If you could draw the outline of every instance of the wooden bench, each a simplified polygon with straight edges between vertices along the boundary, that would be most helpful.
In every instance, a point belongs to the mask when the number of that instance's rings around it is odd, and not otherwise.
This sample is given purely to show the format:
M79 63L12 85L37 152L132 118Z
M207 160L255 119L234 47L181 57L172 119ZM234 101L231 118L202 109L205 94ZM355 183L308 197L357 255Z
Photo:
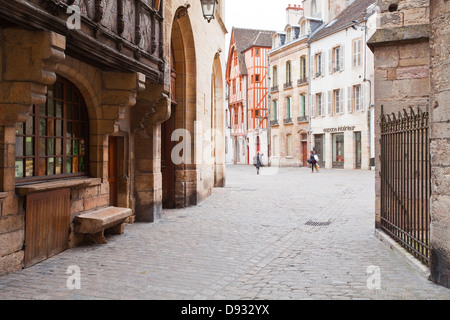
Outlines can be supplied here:
M107 243L105 236L105 232L108 234L123 234L124 230L125 220L132 215L132 210L128 208L110 207L99 209L88 213L77 216L74 220L74 231L85 235L90 240L96 243Z

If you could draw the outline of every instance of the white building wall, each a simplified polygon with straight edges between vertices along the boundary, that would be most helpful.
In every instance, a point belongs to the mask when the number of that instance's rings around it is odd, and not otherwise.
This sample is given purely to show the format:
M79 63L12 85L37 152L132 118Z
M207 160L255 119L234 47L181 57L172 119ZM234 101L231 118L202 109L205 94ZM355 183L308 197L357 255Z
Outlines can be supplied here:
M373 113L372 107L373 103L373 83L374 75L373 54L366 45L367 40L376 30L376 14L373 14L367 24L367 34L363 28L359 27L355 30L351 27L318 40L311 43L310 56L312 76L310 80L310 102L313 106L311 122L312 144L314 149L314 134L325 134L325 152L323 156L326 162L325 168L332 168L333 150L333 133L344 133L345 141L344 169L355 169L355 137L354 132L361 132L362 169L370 169L370 159L373 155L373 118L368 115ZM337 46L343 47L344 59L344 69L336 72L330 72L330 57L332 49ZM333 91L341 88L342 100L344 109L342 113L329 115L327 110L330 102L330 96L333 100ZM349 95L353 95L353 89L354 85L361 85L362 93L362 111L349 111ZM352 67L352 42L358 38L362 39L361 66L357 67ZM322 52L324 70L322 76L315 77L314 59L317 52ZM318 117L315 95L321 91L324 102L324 115Z

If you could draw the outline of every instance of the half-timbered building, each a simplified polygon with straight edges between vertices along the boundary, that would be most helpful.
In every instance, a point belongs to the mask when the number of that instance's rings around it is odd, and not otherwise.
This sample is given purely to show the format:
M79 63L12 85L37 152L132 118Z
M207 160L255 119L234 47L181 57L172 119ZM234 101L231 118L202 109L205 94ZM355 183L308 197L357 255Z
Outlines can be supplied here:
M249 164L258 151L263 155L263 161L267 162L268 157L267 104L268 94L267 89L268 85L267 72L267 53L271 47L271 39L273 31L233 28L231 36L226 73L226 78L229 88L228 100L230 113L231 136L234 153L233 162L240 164Z

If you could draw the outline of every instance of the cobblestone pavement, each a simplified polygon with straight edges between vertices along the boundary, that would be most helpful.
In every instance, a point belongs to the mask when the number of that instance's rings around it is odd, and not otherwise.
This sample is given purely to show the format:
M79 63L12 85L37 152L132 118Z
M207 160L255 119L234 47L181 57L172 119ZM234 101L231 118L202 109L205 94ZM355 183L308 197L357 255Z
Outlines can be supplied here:
M275 175L272 168L264 168L260 176L252 166L227 166L227 187L214 189L212 196L198 206L180 210L165 210L162 220L152 224L135 223L126 227L124 235L109 237L107 245L89 245L68 250L48 260L27 269L0 277L0 299L118 299L191 300L266 299L280 300L309 299L450 299L450 290L432 283L374 236L374 171L325 170L312 174L306 168L281 168ZM67 268L74 265L80 267L81 289L69 290L67 286Z

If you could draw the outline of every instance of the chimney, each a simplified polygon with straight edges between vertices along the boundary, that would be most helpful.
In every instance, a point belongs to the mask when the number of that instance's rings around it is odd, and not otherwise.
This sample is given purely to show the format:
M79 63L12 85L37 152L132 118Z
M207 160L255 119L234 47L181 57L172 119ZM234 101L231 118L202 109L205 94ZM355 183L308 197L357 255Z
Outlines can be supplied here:
M303 14L303 9L300 4L298 5L293 5L289 4L286 10L286 24L293 25L298 25L298 21L299 21L302 16L303 18L304 12Z

